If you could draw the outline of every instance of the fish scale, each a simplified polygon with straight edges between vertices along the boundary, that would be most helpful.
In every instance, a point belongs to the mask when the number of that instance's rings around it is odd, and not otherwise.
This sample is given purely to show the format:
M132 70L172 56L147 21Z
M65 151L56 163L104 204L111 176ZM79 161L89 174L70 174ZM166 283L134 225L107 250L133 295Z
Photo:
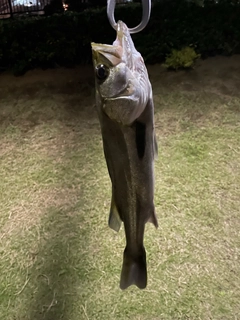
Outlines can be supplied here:
M157 146L154 128L154 109L151 86L143 59L140 54L135 48L128 29L124 22L120 21L117 24L117 38L112 45L98 44L92 43L93 60L96 82L96 103L101 129L104 153L112 185L112 195L109 219L109 227L118 232L123 221L126 238L126 246L124 252L120 283L120 288L125 289L134 284L142 290L147 286L147 273L146 254L144 246L144 232L146 222L151 222L158 227L154 204L154 159L157 154Z

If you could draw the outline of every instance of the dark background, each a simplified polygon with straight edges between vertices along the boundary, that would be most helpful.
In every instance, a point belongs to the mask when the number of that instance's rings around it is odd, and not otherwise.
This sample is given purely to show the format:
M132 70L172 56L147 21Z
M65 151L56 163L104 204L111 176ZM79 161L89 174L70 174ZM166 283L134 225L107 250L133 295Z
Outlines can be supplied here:
M36 68L46 68L60 66L72 67L77 64L91 63L91 42L112 43L116 37L115 32L110 25L107 18L105 0L100 1L92 0L87 3L83 3L78 0L67 0L68 10L64 11L61 1L53 0L50 9L40 16L22 16L14 15L13 18L0 20L0 70L12 69L14 73L22 73L29 69ZM158 63L163 61L172 49L180 49L186 46L193 47L197 53L200 53L203 59L210 56L221 55L229 56L240 52L240 8L239 1L231 0L221 0L217 2L209 0L192 2L185 0L162 0L153 2L150 21L147 26L141 33L132 36L136 47L141 53L147 63ZM128 3L117 6L115 14L116 20L121 19L130 27L137 25L140 21L142 14L141 3Z

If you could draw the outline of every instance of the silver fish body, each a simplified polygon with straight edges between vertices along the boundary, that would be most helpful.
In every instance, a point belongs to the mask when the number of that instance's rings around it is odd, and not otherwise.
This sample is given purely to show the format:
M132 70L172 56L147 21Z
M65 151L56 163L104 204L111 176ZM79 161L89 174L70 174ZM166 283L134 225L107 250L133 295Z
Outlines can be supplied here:
M152 89L144 62L139 52L135 48L127 27L123 22L119 21L117 25L117 38L112 45L98 44L92 43L93 60L96 78L96 102L101 128L104 152L112 185L112 195L109 219L109 226L118 232L123 221L126 237L126 247L124 253L120 284L120 289L125 289L133 284L142 289L146 287L147 280L146 254L143 242L145 223L149 221L158 226L154 205L154 158L157 153L157 145L154 130L154 108L152 96Z

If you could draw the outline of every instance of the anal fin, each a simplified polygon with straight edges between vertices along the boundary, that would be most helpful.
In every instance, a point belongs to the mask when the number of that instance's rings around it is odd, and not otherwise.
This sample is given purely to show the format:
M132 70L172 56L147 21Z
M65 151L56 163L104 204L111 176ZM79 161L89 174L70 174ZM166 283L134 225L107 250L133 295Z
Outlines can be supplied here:
M154 207L149 218L147 222L149 222L153 223L153 224L157 229L158 227L158 223L156 215L155 209Z
M112 194L111 205L110 211L108 224L110 228L117 232L120 230L121 225L122 221L121 219L115 203L113 195Z

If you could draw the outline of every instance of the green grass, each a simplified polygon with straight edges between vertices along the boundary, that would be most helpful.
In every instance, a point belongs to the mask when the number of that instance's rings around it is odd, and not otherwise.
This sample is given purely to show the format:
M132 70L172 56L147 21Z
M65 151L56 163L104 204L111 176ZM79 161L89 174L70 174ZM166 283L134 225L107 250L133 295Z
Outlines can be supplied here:
M15 90L0 89L0 280L0 320L77 320L84 319L185 320L227 320L240 319L240 216L240 97L227 97L204 91L188 92L180 89L170 90L154 85L155 98L156 126L159 148L159 156L155 166L156 184L155 204L159 222L158 231L150 224L146 225L145 242L147 253L149 279L147 289L142 291L133 286L124 292L118 288L125 240L123 228L118 234L109 229L107 224L110 201L111 187L103 153L99 125L93 105L92 87L85 85L81 92L81 82L78 90L68 93L47 85L34 84L29 87L19 85Z

